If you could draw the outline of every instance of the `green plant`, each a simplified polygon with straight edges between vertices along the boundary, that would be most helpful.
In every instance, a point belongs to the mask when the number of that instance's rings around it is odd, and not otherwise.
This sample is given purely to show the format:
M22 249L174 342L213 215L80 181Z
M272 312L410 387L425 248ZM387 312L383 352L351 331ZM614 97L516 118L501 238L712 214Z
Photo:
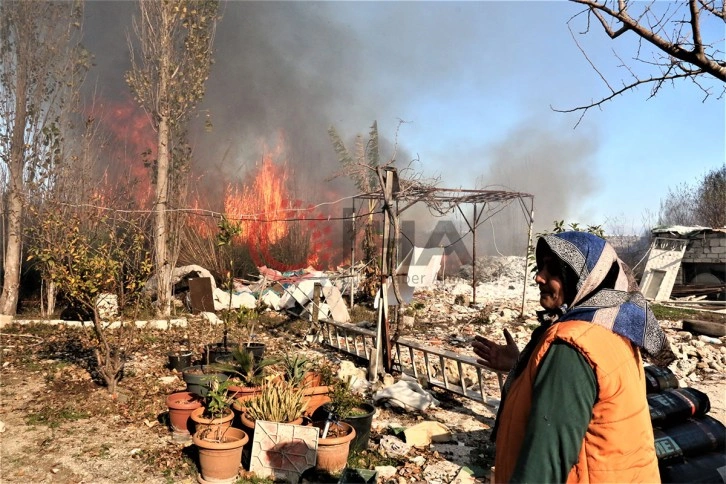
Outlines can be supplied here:
M336 380L335 372L332 366L326 361L322 361L321 363L314 364L314 371L320 375L321 381L321 385L329 386L333 384Z
M365 401L364 397L358 393L351 390L353 378L349 376L345 379L339 379L331 384L332 388L329 394L331 402L325 405L330 411L332 415L332 420L340 420L355 415L357 410Z
M295 387L301 386L308 372L311 368L311 361L300 354L291 355L287 353L282 360L284 375L285 380Z
M350 453L348 459L348 467L353 468L373 469L378 466L389 466L398 467L404 463L404 459L366 450L362 450Z
M236 348L231 351L232 358L229 362L215 363L214 368L219 371L232 374L235 380L239 380L244 386L258 386L264 381L266 368L279 362L274 358L268 358L257 362L253 354L247 350Z
M219 381L218 376L210 376L207 381L207 385L209 389L204 399L205 415L214 418L219 418L226 414L234 400L234 396L228 394L228 389L233 382L231 380Z
M276 422L291 422L302 417L306 406L303 389L294 387L288 382L278 382L269 384L264 386L261 393L253 398L242 403L246 409L247 417L252 420L262 420Z

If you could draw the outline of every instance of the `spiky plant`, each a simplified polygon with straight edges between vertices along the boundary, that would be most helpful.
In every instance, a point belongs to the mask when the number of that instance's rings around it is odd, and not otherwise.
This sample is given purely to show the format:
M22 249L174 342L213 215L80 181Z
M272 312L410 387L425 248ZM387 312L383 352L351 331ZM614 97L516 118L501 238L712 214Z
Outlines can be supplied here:
M285 423L294 421L302 417L307 405L304 396L303 389L294 387L288 382L279 382L265 385L262 390L261 394L243 403L246 409L247 417L252 420L260 420Z
M310 360L299 354L292 355L288 354L283 358L282 362L285 380L293 386L297 387L301 386L305 378L305 377L311 366Z
M243 349L236 348L231 351L232 359L228 362L219 362L215 364L215 368L223 372L231 374L237 379L241 381L244 386L258 386L263 383L265 376L265 369L270 366L275 364L279 361L274 358L261 359L258 363L252 353Z

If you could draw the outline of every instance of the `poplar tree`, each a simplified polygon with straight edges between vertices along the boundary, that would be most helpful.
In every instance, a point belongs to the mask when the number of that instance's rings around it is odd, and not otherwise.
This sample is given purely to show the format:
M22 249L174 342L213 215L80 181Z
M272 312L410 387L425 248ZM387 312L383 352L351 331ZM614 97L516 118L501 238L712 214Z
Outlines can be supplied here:
M188 168L189 151L184 140L189 117L205 92L205 85L212 62L212 48L218 15L218 2L214 0L140 0L138 13L133 24L134 39L128 38L132 65L125 78L137 102L148 114L157 136L156 157L150 164L153 171L154 190L153 223L154 266L157 286L157 311L160 316L170 316L172 290L171 278L178 254L178 225L174 223L174 197L180 196L183 191L184 174Z
M74 109L82 78L90 63L90 57L81 44L81 25L83 2L63 2L3 0L0 5L0 177L3 187L2 209L3 227L3 284L0 299L0 314L15 315L19 296L25 212L33 193L40 187L47 188L59 163L63 161L63 141L61 120L69 109Z

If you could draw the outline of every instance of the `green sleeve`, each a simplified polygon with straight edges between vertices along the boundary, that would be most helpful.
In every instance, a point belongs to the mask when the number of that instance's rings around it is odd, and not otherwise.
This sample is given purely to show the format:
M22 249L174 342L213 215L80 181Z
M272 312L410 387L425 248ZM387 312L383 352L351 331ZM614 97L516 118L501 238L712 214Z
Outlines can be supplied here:
M597 385L594 372L585 358L574 348L563 342L555 342L548 351L540 365L533 387L533 401L522 447L510 482L549 483L565 482L572 467L577 462L582 442L592 416L592 410L597 397Z

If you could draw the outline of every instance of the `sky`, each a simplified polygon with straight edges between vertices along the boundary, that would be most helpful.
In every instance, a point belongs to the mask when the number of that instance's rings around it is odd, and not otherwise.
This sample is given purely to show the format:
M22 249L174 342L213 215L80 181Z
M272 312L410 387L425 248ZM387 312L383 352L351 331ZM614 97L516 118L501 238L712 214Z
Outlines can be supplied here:
M260 160L260 151L284 139L287 158L302 197L323 198L340 193L341 187L328 190L326 180L338 167L326 130L333 125L346 140L367 132L374 119L378 122L384 157L390 156L394 145L399 166L408 165L430 177L438 177L440 187L474 189L499 187L534 194L535 230L551 229L553 219L606 227L610 233L641 233L645 224L656 222L660 199L683 182L691 184L725 163L725 104L717 98L719 81L705 81L717 94L704 101L704 93L689 81L665 85L655 98L645 85L588 112L576 127L580 113L564 114L553 111L581 105L608 93L606 86L581 52L568 28L568 21L583 8L565 1L393 2L233 2L225 2L215 41L215 60L200 109L214 123L214 130L194 135L196 166L211 181L241 176ZM128 67L127 35L134 6L131 2L93 1L86 6L85 43L96 56L96 66L89 76L97 92L109 99L122 99L129 94L121 76ZM630 66L637 39L627 34L613 42L598 25L593 25L589 35L576 36L588 57L614 87L627 78L614 51ZM707 25L706 37L718 42L723 56L724 23ZM525 223L519 209L507 216L514 225ZM573 19L573 31L585 30L584 18Z

